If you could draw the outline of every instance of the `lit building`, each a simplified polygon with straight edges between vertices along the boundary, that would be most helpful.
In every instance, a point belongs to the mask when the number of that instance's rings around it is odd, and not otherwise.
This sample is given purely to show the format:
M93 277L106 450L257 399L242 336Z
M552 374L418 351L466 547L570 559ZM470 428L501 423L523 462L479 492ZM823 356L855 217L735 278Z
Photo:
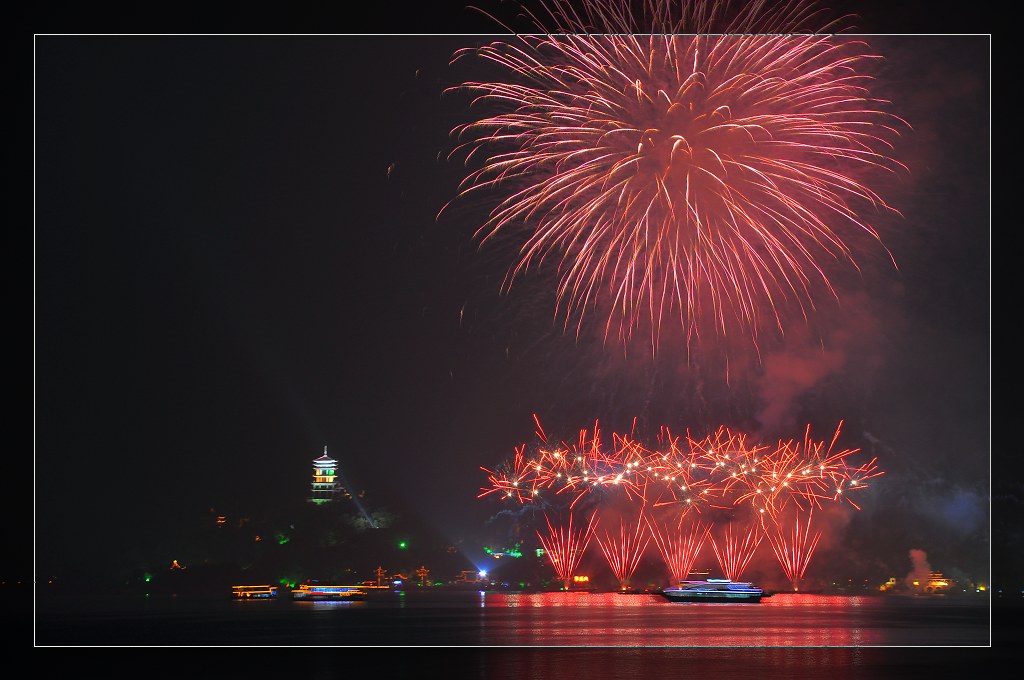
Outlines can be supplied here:
M337 480L337 461L327 456L327 449L325 445L323 455L313 461L314 468L312 486L311 484L312 495L308 500L313 503L320 504L331 502L342 496L348 496L347 492Z
M943 593L949 590L952 584L950 580L945 577L941 572L931 572L928 579L923 586L924 593ZM914 585L919 586L919 582L915 580Z

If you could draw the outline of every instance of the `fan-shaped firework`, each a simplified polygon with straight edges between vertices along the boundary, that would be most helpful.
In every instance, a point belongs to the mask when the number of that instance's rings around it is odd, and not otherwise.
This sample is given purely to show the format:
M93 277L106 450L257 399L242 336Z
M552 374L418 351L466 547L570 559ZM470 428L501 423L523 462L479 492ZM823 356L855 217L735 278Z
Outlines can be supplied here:
M757 524L750 524L744 536L738 533L738 528L734 534L734 523L727 523L724 532L717 540L715 536L711 535L711 542L713 550L720 567L727 578L734 580L740 580L744 571L752 559L764 536Z
M640 560L651 538L645 526L645 519L642 510L637 516L635 526L627 526L625 520L620 518L619 534L614 534L610 531L605 531L603 539L599 534L595 536L600 549L622 590L626 590L629 584L629 580L636 570Z
M561 579L566 590L570 588L573 575L595 532L597 523L596 515L591 515L584 529L572 528L572 514L570 513L566 527L553 525L550 519L546 515L547 533L538 532L539 539L557 575Z
M791 531L787 532L782 525L777 526L773 532L768 533L768 537L772 545L773 550L786 576L792 585L794 591L799 590L799 584L802 579L816 547L822 536L821 530L810 534L811 521L813 513L809 513L804 523L802 532L799 513L794 517Z
M648 527L652 535L669 574L669 582L674 585L686 579L692 570L697 557L704 543L710 535L712 525L701 522L696 522L690 527L688 532L683 532L679 527L663 525L648 518Z
M462 85L488 113L454 131L468 163L478 163L460 186L460 196L497 191L501 197L476 234L482 244L503 234L518 238L519 256L506 277L506 287L532 267L552 266L557 273L555 315L578 329L587 310L607 311L604 334L626 338L648 321L655 348L664 322L677 317L689 343L707 329L723 335L739 330L756 341L763 330L784 330L789 311L806 318L821 295L836 296L830 269L840 261L858 269L853 243L865 240L886 251L863 211L892 210L868 183L870 178L903 168L890 154L901 120L885 111L886 102L871 98L864 66L876 58L862 40L820 33L813 3L800 1L776 7L753 1L734 11L728 2L671 3L645 0L639 19L625 2L586 0L580 14L556 0L543 20L531 14L540 31L462 51L455 57L476 56L497 67L508 78Z

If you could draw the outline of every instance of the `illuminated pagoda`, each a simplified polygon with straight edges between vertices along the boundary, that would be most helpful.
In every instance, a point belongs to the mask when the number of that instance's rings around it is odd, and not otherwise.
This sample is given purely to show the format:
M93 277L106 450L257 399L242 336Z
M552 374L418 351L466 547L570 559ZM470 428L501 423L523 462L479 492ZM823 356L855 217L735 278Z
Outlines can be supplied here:
M340 497L348 494L337 480L337 461L329 457L325 445L323 455L313 461L314 468L312 486L312 495L308 500L315 504L322 504L336 500Z

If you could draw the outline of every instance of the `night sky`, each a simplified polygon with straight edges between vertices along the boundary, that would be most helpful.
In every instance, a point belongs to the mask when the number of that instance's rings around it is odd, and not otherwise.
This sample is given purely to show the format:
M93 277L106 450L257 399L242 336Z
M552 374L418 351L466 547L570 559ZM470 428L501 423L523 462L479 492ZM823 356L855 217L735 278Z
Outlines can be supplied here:
M307 494L312 461L327 447L350 487L365 490L371 502L410 508L452 540L475 535L499 507L478 495L487 473L533 437L535 413L548 432L567 438L598 420L605 426L704 430L721 423L761 434L801 438L807 423L824 439L843 421L841 444L877 458L885 474L861 497L864 508L829 538L833 556L856 552L856 563L910 571L909 550L924 550L935 569L988 581L991 518L997 555L1019 566L1020 532L999 516L1020 511L1020 483L991 477L990 35L918 34L911 11L883 18L877 3L865 5L861 24L873 50L884 57L875 89L910 126L895 152L910 170L879 190L902 214L874 221L898 268L877 248L867 250L840 309L823 310L815 337L795 333L753 367L735 360L727 383L718 362L691 363L669 333L657 355L603 345L595 334L565 335L553 317L554 293L542 273L503 295L499 289L512 254L501 247L480 249L472 237L489 205L459 204L436 219L467 171L452 152L451 129L472 119L466 95L444 92L467 79L502 76L482 62L448 65L453 53L503 30L461 7L442 28L411 23L374 36L343 25L308 26L279 34L222 16L210 36L174 21L159 30L125 18L121 35L66 26L35 37L35 340L34 501L36 577L123 555L160 554L160 537L211 508L233 513L282 504Z

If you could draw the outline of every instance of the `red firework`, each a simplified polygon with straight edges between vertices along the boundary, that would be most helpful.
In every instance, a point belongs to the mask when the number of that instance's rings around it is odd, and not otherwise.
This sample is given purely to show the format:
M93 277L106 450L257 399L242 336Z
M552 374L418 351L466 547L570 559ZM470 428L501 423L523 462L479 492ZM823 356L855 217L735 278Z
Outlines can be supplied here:
M792 531L788 532L780 525L773 530L767 530L767 535L771 543L774 552L787 578L792 585L794 592L798 590L815 549L821 537L821 531L810 534L811 520L811 514L809 514L801 532L800 516L796 515L793 521Z
M554 527L546 514L547 534L537 533L542 545L558 577L563 582L564 590L570 590L574 573L593 536L597 523L596 515L592 514L585 528L573 529L572 516L571 512L566 527Z
M756 443L745 434L722 427L704 438L674 436L668 428L661 428L655 445L650 448L636 439L633 432L603 435L597 422L592 430L581 429L575 441L554 443L536 422L540 444L533 455L527 455L527 445L517 446L513 460L494 471L487 470L490 486L481 490L480 497L497 493L505 501L557 507L560 499L569 513L585 497L599 507L606 502L620 508L634 503L651 533L644 539L640 524L630 532L623 524L617 537L608 532L597 541L621 586L628 580L652 537L675 583L686 578L705 540L710 537L717 560L728 578L738 579L767 535L787 577L796 589L820 539L821 531L811 534L809 514L827 503L847 503L859 510L852 497L868 488L870 480L885 473L877 469L876 459L858 466L847 461L860 450L838 447L842 421L830 440L814 440L809 425L802 440L781 440L774 446ZM592 516L587 531L573 530L571 516L568 529L555 529L548 520L548 536L541 538L559 577L570 587L572 574L590 539L597 515ZM717 541L711 536L712 520L690 525L689 534L682 531L691 512L728 513L750 523L746 535L735 534L731 523ZM657 508L663 521L670 519L675 528L653 522L644 514L646 508ZM804 525L797 519L791 535L784 532L785 518L809 516Z
M674 586L687 579L705 541L710 536L711 523L695 522L687 532L680 527L670 527L648 519L648 526L669 573L670 583Z
M508 78L462 85L489 113L452 131L467 162L479 163L464 180L458 195L499 192L502 196L476 234L481 244L514 231L520 256L506 275L505 288L532 267L552 266L557 274L555 315L579 329L588 308L609 310L603 333L628 338L641 323L649 323L653 348L666 321L682 324L688 344L703 332L743 331L756 343L760 331L784 329L788 309L805 318L821 296L836 297L831 268L842 263L857 270L854 254L864 236L886 253L876 230L862 213L893 210L871 187L870 179L906 168L890 156L902 121L885 110L888 103L871 97L866 66L877 58L862 40L829 34L816 25L814 3L798 0L774 9L761 1L744 5L732 24L719 24L730 2L683 3L681 13L659 0L642 2L643 26L624 2L585 0L580 13L555 0L536 32L458 52L455 58L474 55L496 66Z
M635 526L627 526L625 521L620 518L620 525L618 534L614 535L606 530L604 539L599 535L595 536L598 544L622 590L628 589L630 579L637 568L640 560L651 538L646 529L644 515L642 511L638 515Z
M715 537L711 535L711 543L717 560L726 578L736 581L741 579L743 573L753 557L763 538L763 534L758 524L752 523L744 536L733 532L734 524L731 522L726 525L725 533L716 541Z
M581 429L575 442L554 444L544 435L534 455L528 456L525 444L516 448L513 460L493 471L486 468L489 486L481 490L479 497L497 493L507 501L555 504L562 497L570 509L587 495L599 493L620 494L627 500L652 507L672 506L678 511L680 523L691 510L750 508L763 524L774 519L790 504L804 511L827 503L844 501L859 509L852 497L868 488L870 480L885 473L877 469L876 459L856 467L847 461L860 450L836 447L843 426L841 421L831 440L813 440L809 426L803 440L779 441L775 447L753 442L747 435L721 426L715 433L699 440L687 433L685 442L663 427L654 448L648 448L629 433L612 433L610 437L603 436L597 422L592 430Z

